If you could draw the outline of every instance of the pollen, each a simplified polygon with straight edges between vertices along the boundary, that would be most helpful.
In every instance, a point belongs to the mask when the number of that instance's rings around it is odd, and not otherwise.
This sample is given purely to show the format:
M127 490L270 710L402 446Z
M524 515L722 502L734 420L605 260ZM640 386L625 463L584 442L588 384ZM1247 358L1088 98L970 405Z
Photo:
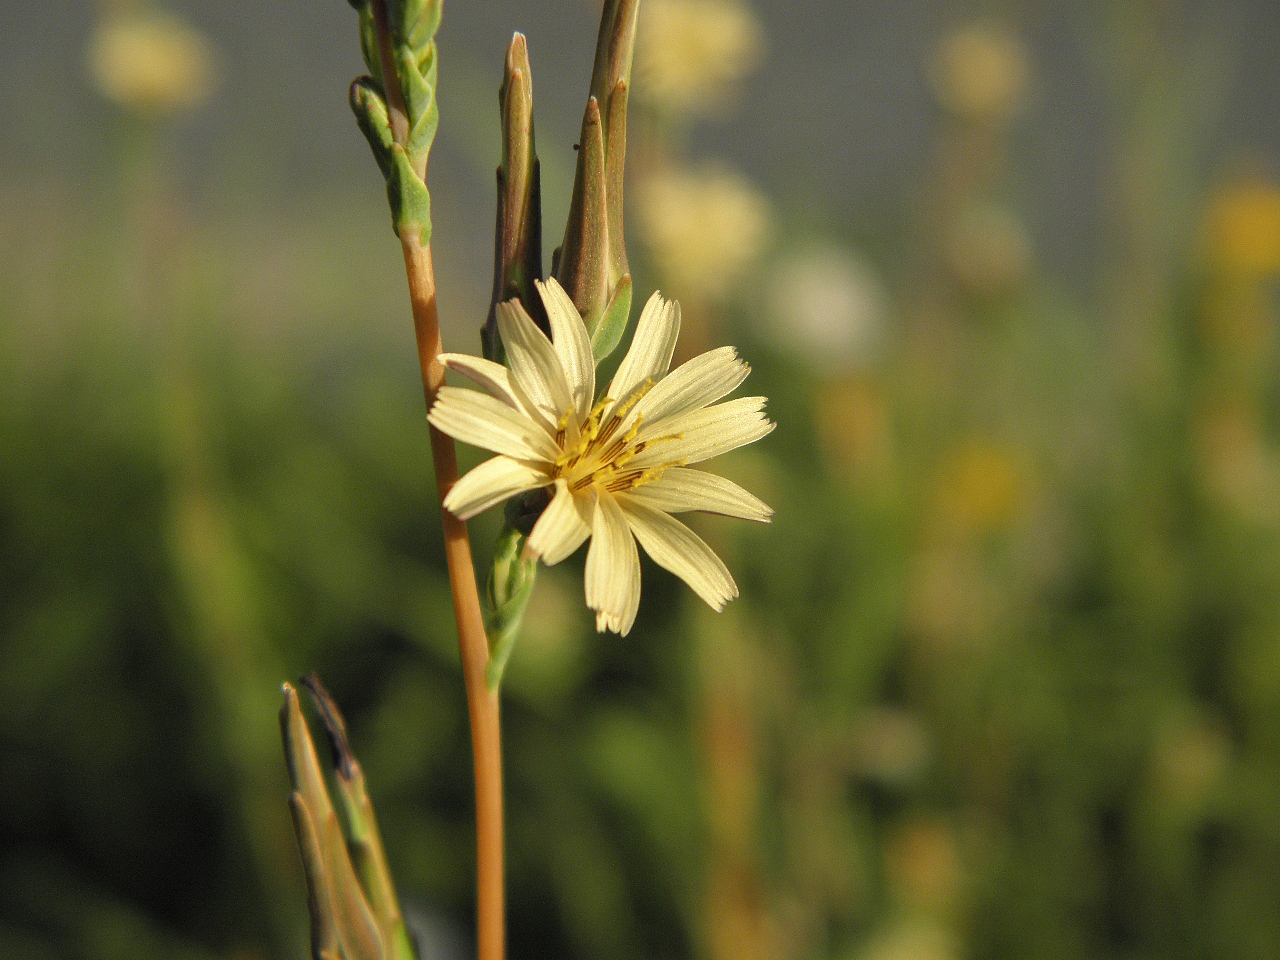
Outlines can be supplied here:
M658 479L667 468L678 464L674 462L642 470L626 469L629 462L645 449L664 440L677 439L674 435L636 443L644 421L643 414L638 413L624 432L618 437L617 431L655 382L649 378L620 403L609 397L602 398L591 410L585 422L578 426L576 410L570 408L560 417L556 440L562 451L553 464L552 480L564 478L575 491L582 491L594 485L611 492L625 491ZM577 440L566 443L566 437L576 435Z

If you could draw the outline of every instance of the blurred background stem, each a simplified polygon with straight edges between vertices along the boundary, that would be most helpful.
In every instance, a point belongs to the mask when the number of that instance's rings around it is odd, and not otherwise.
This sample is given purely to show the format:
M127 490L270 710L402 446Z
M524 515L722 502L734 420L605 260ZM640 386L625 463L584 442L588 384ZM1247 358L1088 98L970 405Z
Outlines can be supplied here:
M190 220L172 185L163 128L150 120L123 117L120 124L120 183L124 232L120 309L125 323L151 333L158 396L161 455L167 472L166 540L178 593L170 609L177 626L173 635L186 641L183 651L192 702L200 704L215 738L211 746L234 800L241 830L249 846L267 920L267 938L281 955L294 951L299 915L290 900L275 894L298 886L290 862L291 835L280 800L277 748L270 726L261 722L275 704L275 683L268 678L285 672L269 644L256 599L261 588L237 537L208 426L212 421L197 358L202 346L196 314L197 281Z

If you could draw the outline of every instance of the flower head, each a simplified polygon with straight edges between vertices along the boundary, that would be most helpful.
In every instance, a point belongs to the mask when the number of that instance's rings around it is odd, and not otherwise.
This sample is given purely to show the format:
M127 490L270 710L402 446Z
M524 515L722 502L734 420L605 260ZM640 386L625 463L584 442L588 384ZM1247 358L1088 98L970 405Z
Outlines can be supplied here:
M637 41L637 72L644 76L640 89L647 100L663 111L681 115L713 113L735 98L741 80L759 65L764 53L764 30L757 16L743 0L649 0L643 8Z
M731 295L764 251L769 241L773 219L768 202L743 176L733 172L711 165L685 171L670 169L649 174L638 184L638 214L641 233L669 285L690 300L719 302Z
M212 44L199 32L173 16L150 13L130 13L111 17L97 29L90 40L89 61L91 77L103 95L125 107L150 115L165 116L183 109L197 107L209 98L217 81L216 57Z
M634 621L641 593L637 541L657 564L677 575L718 612L738 591L729 571L709 547L671 513L702 511L767 522L773 513L763 502L727 479L688 466L765 437L775 426L762 414L766 398L752 397L717 403L743 381L750 370L730 346L712 350L668 372L680 325L680 306L654 293L640 316L631 347L601 399L595 397L595 365L585 323L562 287L553 279L538 287L550 321L551 339L537 327L517 299L499 305L496 318L509 366L466 355L442 354L441 362L481 386L485 392L443 386L428 416L432 425L457 439L499 454L470 471L450 491L443 506L465 520L515 495L545 488L550 500L530 533L525 550L550 565L565 559L590 537L585 574L586 603L597 613L597 629L627 634Z

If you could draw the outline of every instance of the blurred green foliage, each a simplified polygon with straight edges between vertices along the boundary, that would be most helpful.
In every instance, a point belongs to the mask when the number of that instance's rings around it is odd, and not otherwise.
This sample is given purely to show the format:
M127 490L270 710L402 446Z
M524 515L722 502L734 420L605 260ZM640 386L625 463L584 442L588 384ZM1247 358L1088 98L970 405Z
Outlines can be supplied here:
M728 472L778 509L768 528L708 518L697 526L733 569L743 596L718 617L649 563L633 635L595 636L581 599L580 559L542 573L504 684L512 956L801 960L1273 958L1280 950L1280 395L1277 361L1280 194L1275 172L1210 141L1213 69L1147 19L1117 15L1095 25L1109 108L1105 244L1083 255L1094 275L1071 288L1044 262L1018 208L1023 185L1041 175L1018 148L1018 117L1034 109L1035 58L1015 29L985 23L946 34L921 73L937 91L931 178L912 207L819 239L801 211L774 211L775 244L744 281L671 291L670 236L632 253L641 300L657 284L685 300L687 350L732 341L755 366L749 391L768 395L778 431L726 461ZM473 882L469 744L420 397L395 249L378 210L353 218L342 197L314 201L300 221L254 210L214 223L183 200L163 121L121 115L99 180L55 188L15 178L0 183L0 857L0 956L27 959L304 957L307 927L276 726L280 681L317 669L346 712L408 913L429 958L466 957ZM638 199L682 160L668 119L655 107L633 130ZM499 526L488 516L471 525L482 557Z

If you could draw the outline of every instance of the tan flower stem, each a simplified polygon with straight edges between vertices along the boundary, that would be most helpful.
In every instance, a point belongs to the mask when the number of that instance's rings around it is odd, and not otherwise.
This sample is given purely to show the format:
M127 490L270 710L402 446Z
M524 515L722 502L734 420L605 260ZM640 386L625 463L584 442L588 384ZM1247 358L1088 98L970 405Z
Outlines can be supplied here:
M398 82L391 42L386 0L372 0L371 5L377 33L380 65L384 83L389 121L395 141L403 146L408 140L408 119L403 95Z
M489 651L467 526L443 508L443 500L459 478L454 442L450 437L429 426L435 476L441 507L442 525L471 727L476 801L477 849L477 960L504 960L505 950L504 833L499 696L486 682ZM431 250L418 229L404 229L400 233L427 409L431 408L444 381L444 369L437 359L442 350ZM403 146L408 136L408 122L394 64L385 0L371 0L390 122L396 143Z
M479 960L502 960L504 953L503 811L499 695L486 681L489 652L466 524L440 508L471 725L476 799L477 839L477 931ZM426 401L429 409L444 379L444 369L437 359L442 349L430 249L411 233L401 238ZM438 494L442 501L457 480L458 471L454 441L431 426L430 437Z

